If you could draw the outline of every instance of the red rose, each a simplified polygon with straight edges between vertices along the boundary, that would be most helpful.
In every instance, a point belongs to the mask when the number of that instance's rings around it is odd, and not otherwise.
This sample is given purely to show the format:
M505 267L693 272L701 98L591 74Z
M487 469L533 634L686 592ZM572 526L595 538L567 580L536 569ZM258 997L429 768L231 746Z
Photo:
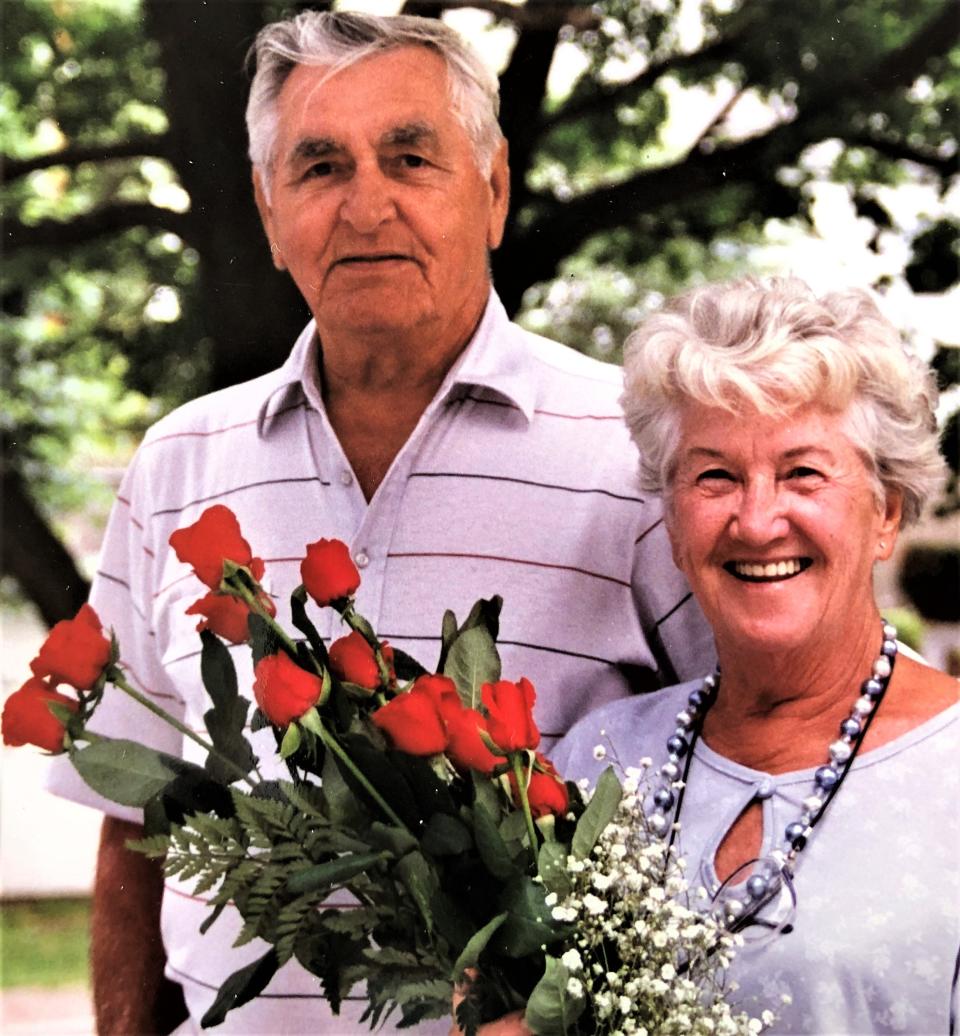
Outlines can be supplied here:
M50 677L54 684L67 683L80 690L90 690L98 681L110 659L111 651L110 641L103 635L100 621L94 609L88 604L83 604L74 619L61 621L55 624L35 659L31 663L31 669L36 677Z
M204 511L197 522L192 525L176 531L168 539L179 560L192 566L199 579L213 590L219 588L223 575L223 564L225 560L250 568L255 578L260 579L263 573L263 562L253 558L250 545L242 536L238 520L233 512L225 505L214 505Z
M535 748L539 744L540 734L533 718L532 711L536 696L533 685L524 677L517 683L502 680L492 684L484 684L481 689L481 700L487 711L487 728L491 738L504 754L511 752Z
M439 705L450 702L462 707L460 698L455 682L450 678L442 675L424 674L416 679L411 689L422 690L431 693Z
M58 693L44 680L34 677L27 681L7 699L2 712L2 737L5 744L12 746L32 744L52 753L63 752L64 725L48 708L48 702L58 702L75 712L80 704L75 700Z
M430 690L412 688L408 692L400 694L372 714L371 720L386 733L395 747L412 755L427 756L443 752L447 745L446 728L434 695Z
M360 584L360 576L345 543L337 539L330 540L322 538L306 547L307 553L301 564L301 577L306 590L319 606L326 606L337 600L354 595Z
M351 633L334 641L329 647L329 658L330 668L343 680L374 692L380 684L380 675L373 649L361 633L353 630ZM381 652L392 675L393 663L393 650L385 641L381 646Z
M189 615L200 615L204 617L197 625L197 631L209 630L224 639L236 644L246 643L249 639L248 617L251 609L244 601L230 595L211 592L195 602L185 612ZM260 599L263 606L271 615L276 615L276 609L271 599L265 595L261 595Z
M456 706L448 700L441 704L441 713L446 723L448 739L446 754L457 769L463 771L471 768L488 776L496 766L504 761L489 750L480 737L479 729L486 729L485 720L477 710L463 707L458 698Z
M298 719L320 700L323 687L320 677L301 668L283 651L260 659L255 668L254 696L260 709L273 725L284 727Z
M527 787L527 796L533 818L538 818L548 814L561 815L567 811L569 804L569 798L565 783L561 779L552 763L541 754L537 753L535 766ZM510 778L514 801L520 806L518 789L515 775L511 773Z

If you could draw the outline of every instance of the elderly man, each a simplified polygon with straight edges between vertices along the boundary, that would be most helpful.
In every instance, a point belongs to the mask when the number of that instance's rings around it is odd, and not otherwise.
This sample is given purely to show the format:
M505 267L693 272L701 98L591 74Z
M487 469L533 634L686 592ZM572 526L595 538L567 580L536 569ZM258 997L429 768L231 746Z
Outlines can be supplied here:
M496 122L497 82L456 35L439 21L309 12L263 29L247 117L256 197L275 262L292 276L314 315L283 367L266 377L193 401L152 428L122 484L91 599L106 624L116 628L133 680L191 725L202 726L204 705L193 620L183 614L199 587L168 549L167 536L216 501L236 510L245 535L267 562L266 584L281 607L299 580L297 563L306 543L325 535L346 540L363 575L357 603L383 637L430 665L436 658L442 614L450 606L462 617L476 598L503 594L500 648L505 676L529 676L539 689L537 718L548 747L585 710L629 693L702 673L712 659L710 635L672 562L657 508L634 489L634 458L619 412L620 373L511 325L489 283L488 254L501 240L508 204L507 148ZM163 884L152 864L123 848L142 818L93 797L62 772L57 790L106 809L95 894L94 973L100 1033L154 1032L163 953L154 935L161 896L167 978L181 984L190 1015L180 1031L193 1032L224 978L263 950L230 947L240 926L226 914L202 937L197 931L209 910L189 887ZM361 1032L359 1000L333 1019L312 976L288 964L257 999L229 1014L223 1029L235 1033ZM172 752L188 754L170 730L121 700L97 715L102 734L127 732ZM340 635L328 610L324 637Z

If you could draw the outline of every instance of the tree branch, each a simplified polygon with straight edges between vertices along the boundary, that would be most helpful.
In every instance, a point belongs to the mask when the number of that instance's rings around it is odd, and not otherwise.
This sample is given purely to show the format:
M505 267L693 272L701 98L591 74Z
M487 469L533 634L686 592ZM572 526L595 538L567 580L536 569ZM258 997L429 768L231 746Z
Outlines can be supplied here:
M31 225L16 221L8 221L3 229L4 244L8 252L23 248L77 245L136 226L145 226L171 231L186 239L190 238L193 222L189 215L145 203L117 203L101 207L67 221L48 219Z
M45 623L50 627L59 620L72 617L88 597L89 585L79 572L73 559L35 505L20 474L4 464L0 468L3 505L3 535L0 539L0 572L15 579L26 597L36 605Z
M539 0L520 6L500 0L406 0L402 13L436 18L444 10L454 10L464 8L486 11L495 15L498 19L513 22L518 28L545 31L557 30L567 23L579 31L597 28L600 20L598 15L587 5L551 0Z
M896 160L909 161L932 169L945 178L954 175L960 170L957 152L951 155L942 155L932 148L920 148L911 146L902 141L868 135L849 134L845 138L845 142L850 146L869 148L886 157Z
M665 74L713 62L721 62L737 55L742 47L745 33L739 33L715 41L700 50L691 53L674 55L649 66L630 81L603 87L592 95L570 100L558 109L541 120L541 134L558 126L619 106L632 104Z
M147 156L169 159L170 136L165 133L147 135L110 145L80 145L26 159L6 158L2 160L2 181L7 183L41 169L63 166L74 167L84 162L99 162L132 157Z
M865 76L860 69L826 91L803 96L800 113L793 122L781 124L767 133L708 153L694 152L675 165L640 172L620 183L591 191L566 202L542 196L537 200L541 211L524 232L516 232L509 245L516 250L511 266L513 283L497 284L516 303L527 286L554 275L559 259L572 253L587 239L598 232L631 225L639 213L651 214L668 205L689 202L708 192L730 184L770 185L772 171L797 158L808 145L832 135L846 139L849 128L848 110L837 104L837 99L873 98L910 84L924 69L929 58L949 51L957 34L951 3L947 5L897 51L884 57Z

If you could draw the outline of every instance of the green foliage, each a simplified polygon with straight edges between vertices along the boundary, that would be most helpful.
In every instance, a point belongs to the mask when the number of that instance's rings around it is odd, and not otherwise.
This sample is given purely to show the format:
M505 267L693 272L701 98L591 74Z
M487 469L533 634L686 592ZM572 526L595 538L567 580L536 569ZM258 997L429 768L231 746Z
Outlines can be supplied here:
M0 947L2 951L2 966L0 970L0 988L8 989L20 986L53 988L68 985L82 985L88 981L89 928L90 906L88 899L54 899L5 900L0 915Z

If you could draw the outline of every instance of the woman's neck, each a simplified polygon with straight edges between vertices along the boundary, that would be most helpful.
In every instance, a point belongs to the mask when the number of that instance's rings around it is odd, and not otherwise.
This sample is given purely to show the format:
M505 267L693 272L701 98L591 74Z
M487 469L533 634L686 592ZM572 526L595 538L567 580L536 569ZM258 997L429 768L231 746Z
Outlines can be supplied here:
M882 638L879 615L866 616L855 630L845 629L843 636L819 641L813 648L776 655L747 653L718 644L721 676L719 695L704 720L703 737L709 746L720 754L743 765L767 772L785 772L817 765L825 759L827 745L838 737L839 724L847 715L879 652Z

